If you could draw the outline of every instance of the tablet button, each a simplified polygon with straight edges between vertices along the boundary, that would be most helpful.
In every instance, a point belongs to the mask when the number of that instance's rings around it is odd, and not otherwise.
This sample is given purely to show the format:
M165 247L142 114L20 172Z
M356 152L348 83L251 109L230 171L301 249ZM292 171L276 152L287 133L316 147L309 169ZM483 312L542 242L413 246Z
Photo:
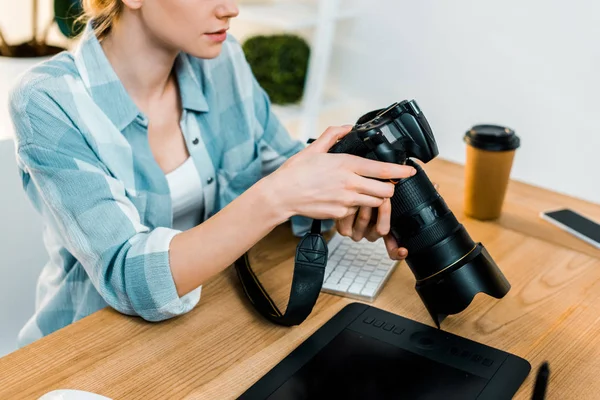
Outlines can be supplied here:
M493 363L494 362L490 359L486 358L482 363L483 365L488 367L492 365Z
M436 340L432 337L426 332L417 332L412 334L410 338L411 342L416 345L416 347L427 350L437 348L438 346Z
M368 317L364 319L363 322L367 324L371 324L374 320L374 318L372 317Z
M397 328L393 329L393 333L399 335L404 332L404 328L399 327L395 327Z
M387 324L382 328L387 331L391 331L394 327L394 324L389 323Z
M376 320L373 325L378 328L382 326L384 323L384 321Z

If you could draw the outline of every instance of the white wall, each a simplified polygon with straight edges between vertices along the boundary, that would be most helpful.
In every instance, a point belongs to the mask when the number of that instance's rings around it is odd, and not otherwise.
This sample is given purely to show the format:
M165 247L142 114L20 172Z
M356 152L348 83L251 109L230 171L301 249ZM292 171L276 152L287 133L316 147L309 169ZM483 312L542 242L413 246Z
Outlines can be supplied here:
M31 39L32 35L32 21L31 12L33 3L29 0L0 0L0 29L9 43L14 45ZM43 60L42 58L34 59L6 59L0 56L0 140L12 137L12 128L7 109L7 94L10 87L20 73L35 63ZM53 1L48 0L38 1L39 6L38 19L38 33L39 37L52 18L53 12ZM69 42L60 32L55 23L49 31L48 42L55 45L68 46Z
M43 245L41 220L22 190L21 182L14 159L14 148L12 140L0 140L0 357L16 349L16 340L18 332L34 311L36 282L39 274L48 257Z
M36 280L48 256L43 246L41 220L23 192L14 157L14 148L12 140L12 126L6 107L8 90L17 75L37 60L8 60L0 58L0 247L0 357L16 349L16 340L18 332L34 311ZM29 39L31 34L31 1L23 0L0 0L0 28L9 42L13 44ZM45 26L51 15L53 1L39 1L40 7L39 29ZM52 43L63 44L57 29L53 29L49 38Z
M437 139L441 157L464 163L463 133L476 123L497 123L511 126L523 140L513 167L513 178L600 203L600 1L586 0L569 2L554 0L523 0L485 1L465 0L443 1L371 0L364 16L354 23L339 25L331 76L337 84L363 100L366 107L381 107L406 98L415 98L429 119Z

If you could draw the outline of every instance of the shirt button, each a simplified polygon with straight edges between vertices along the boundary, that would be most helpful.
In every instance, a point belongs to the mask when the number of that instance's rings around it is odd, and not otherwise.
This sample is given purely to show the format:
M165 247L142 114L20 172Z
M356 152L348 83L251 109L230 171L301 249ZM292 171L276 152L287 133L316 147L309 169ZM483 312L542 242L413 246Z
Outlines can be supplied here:
M207 184L211 184L213 181L213 177L209 177L207 180Z
M195 138L195 140L194 138L192 142L195 146L196 145L199 143L199 139L198 138Z

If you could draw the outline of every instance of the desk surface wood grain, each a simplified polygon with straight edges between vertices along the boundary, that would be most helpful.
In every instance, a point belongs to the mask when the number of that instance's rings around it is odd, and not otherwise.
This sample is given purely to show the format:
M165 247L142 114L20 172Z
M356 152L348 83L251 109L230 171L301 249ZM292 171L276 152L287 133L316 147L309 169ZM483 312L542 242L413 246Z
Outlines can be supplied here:
M236 398L341 309L354 300L323 293L309 318L300 326L289 328L277 326L264 320L249 306L233 269L229 268L204 285L201 301L194 310L184 316L160 323L150 323L137 318L125 316L107 308L0 359L0 398L36 398L52 389L65 388L87 390L115 399L219 399ZM547 399L593 399L600 393L600 290L600 251L541 220L538 215L543 210L568 206L600 221L600 206L516 182L510 182L502 218L492 222L475 221L462 216L463 168L444 160L435 160L425 166L430 179L440 185L439 191L475 240L483 242L512 284L512 289L502 301L478 294L468 309L445 320L441 326L445 330L513 353L528 360L534 368L515 398L530 399L535 370L546 359L552 367ZM284 224L251 249L251 258L262 282L281 308L285 307L290 286L296 240ZM414 279L405 263L400 263L373 305L429 325L433 325L414 289Z

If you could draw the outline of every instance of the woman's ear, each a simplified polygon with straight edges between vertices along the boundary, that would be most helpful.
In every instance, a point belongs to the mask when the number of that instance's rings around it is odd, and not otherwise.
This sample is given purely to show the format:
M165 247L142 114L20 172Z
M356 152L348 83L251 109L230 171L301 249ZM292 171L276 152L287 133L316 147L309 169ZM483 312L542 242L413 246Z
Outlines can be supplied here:
M130 9L135 10L139 9L142 5L144 1L145 0L119 0L123 2L124 6Z

